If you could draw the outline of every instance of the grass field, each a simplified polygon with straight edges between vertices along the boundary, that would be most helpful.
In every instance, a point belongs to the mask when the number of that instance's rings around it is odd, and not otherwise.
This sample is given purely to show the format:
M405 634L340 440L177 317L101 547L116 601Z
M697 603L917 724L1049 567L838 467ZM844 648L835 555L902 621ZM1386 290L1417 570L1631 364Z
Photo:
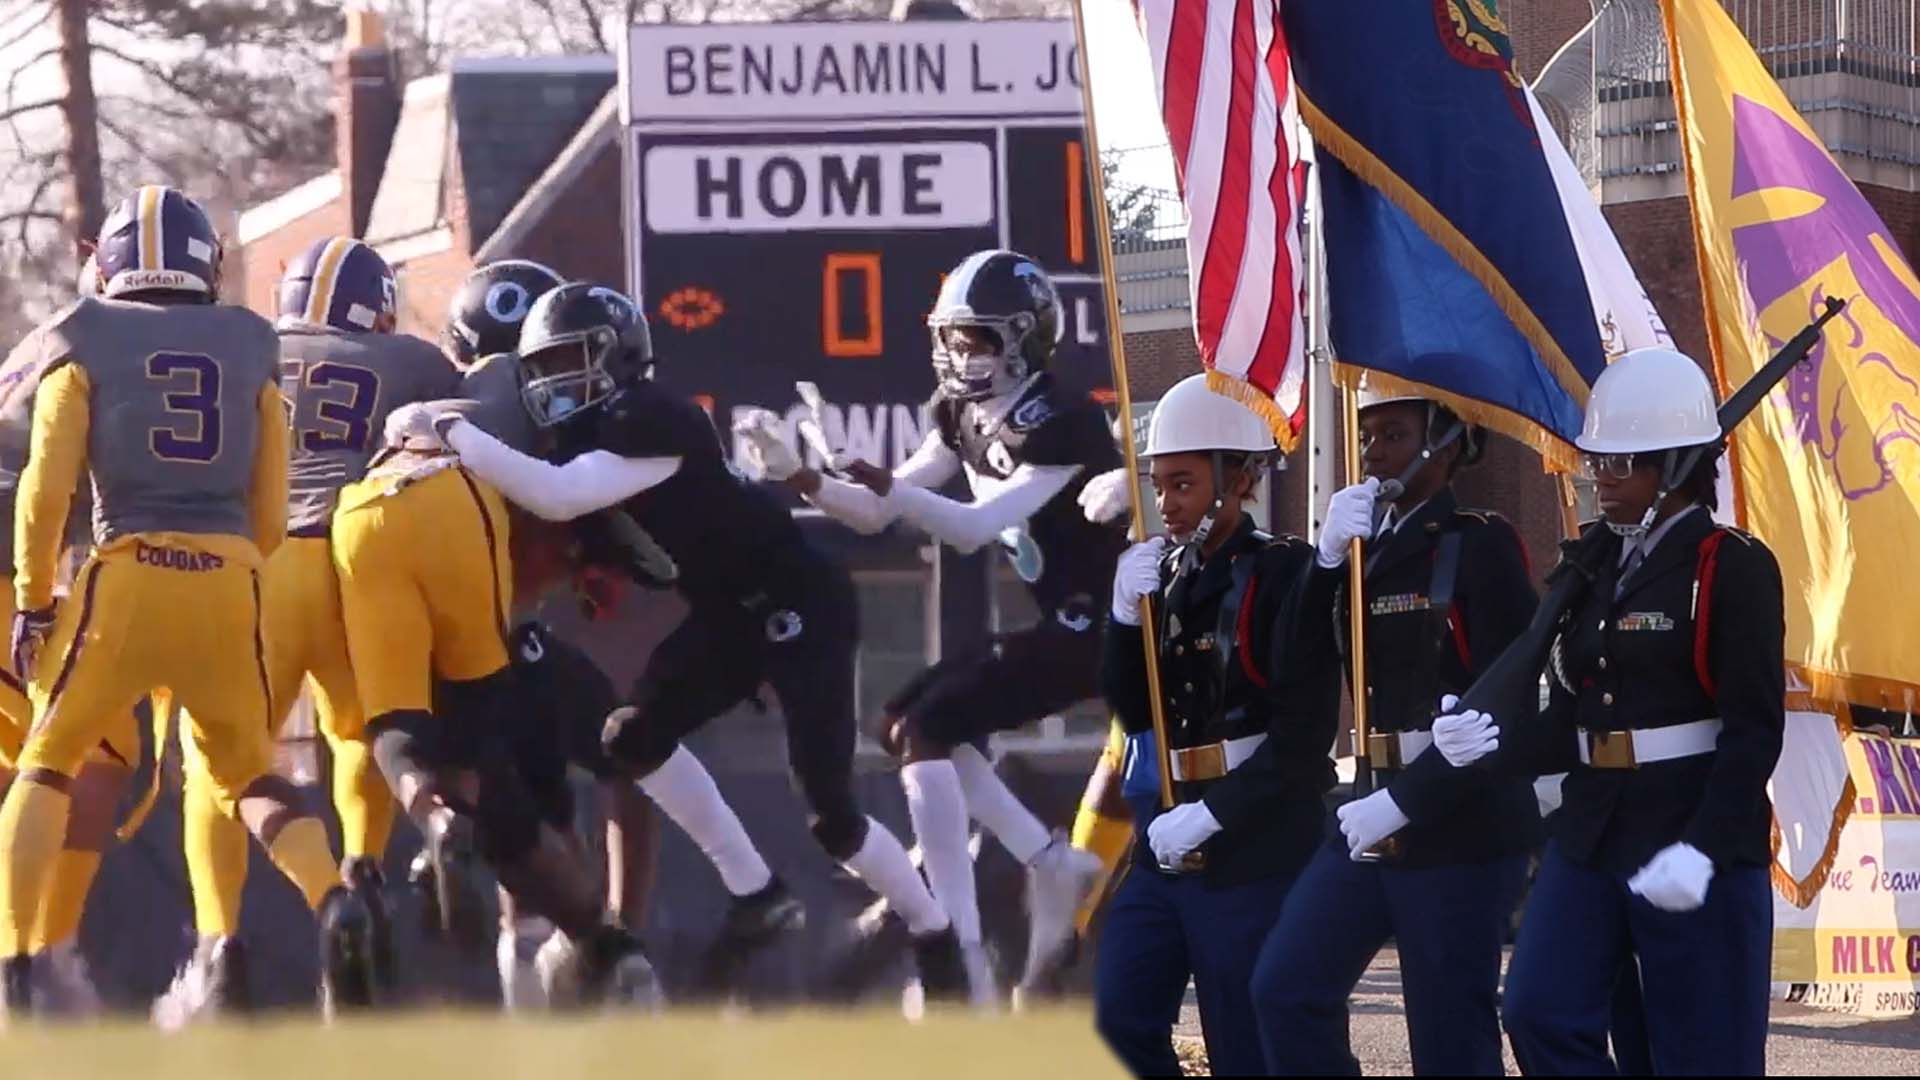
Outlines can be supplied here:
M415 1013L346 1021L331 1026L292 1020L204 1027L169 1035L139 1024L17 1025L0 1033L0 1076L8 1080L71 1080L96 1077L135 1080L215 1080L219 1078L394 1080L513 1078L540 1080L646 1076L691 1080L744 1077L922 1080L989 1075L1023 1075L1062 1080L1126 1075L1095 1037L1087 1011L1063 1011L1012 1016L933 1015L909 1024L897 1012L843 1013L794 1012L739 1015L674 1011L653 1016L605 1015L572 1019L510 1017L489 1012Z

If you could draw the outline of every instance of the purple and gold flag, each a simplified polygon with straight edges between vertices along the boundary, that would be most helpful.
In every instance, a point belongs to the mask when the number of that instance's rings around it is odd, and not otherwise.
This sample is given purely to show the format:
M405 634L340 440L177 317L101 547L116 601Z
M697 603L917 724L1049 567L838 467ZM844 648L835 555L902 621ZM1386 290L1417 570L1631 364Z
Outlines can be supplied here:
M1666 0L1665 9L1710 340L1723 396L1744 382L1818 311L1828 295L1850 302L1810 356L1736 434L1734 452L1741 521L1776 553L1783 573L1787 603L1787 656L1821 698L1878 704L1920 685L1920 615L1902 601L1913 597L1913 557L1920 548L1920 285L1892 234L1788 100L1732 20L1713 0Z

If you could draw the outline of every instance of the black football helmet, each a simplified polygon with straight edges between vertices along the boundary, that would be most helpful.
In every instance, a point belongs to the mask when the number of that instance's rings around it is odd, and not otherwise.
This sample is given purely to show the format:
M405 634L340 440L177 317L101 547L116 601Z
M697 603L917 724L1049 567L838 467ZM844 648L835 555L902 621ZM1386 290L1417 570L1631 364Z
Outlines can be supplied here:
M441 346L462 370L493 354L513 351L523 323L536 299L565 283L563 278L552 269L531 260L512 259L493 262L471 271L452 300Z
M969 256L947 275L927 322L931 333L933 366L943 392L952 399L978 400L1009 392L1034 372L1044 370L1052 358L1064 330L1060 298L1049 276L1033 259L1009 250L982 250Z
M649 327L637 304L615 289L584 282L571 282L544 294L533 305L521 325L517 347L522 373L522 397L534 421L543 427L556 425L569 417L606 399L622 382L651 376L653 357Z

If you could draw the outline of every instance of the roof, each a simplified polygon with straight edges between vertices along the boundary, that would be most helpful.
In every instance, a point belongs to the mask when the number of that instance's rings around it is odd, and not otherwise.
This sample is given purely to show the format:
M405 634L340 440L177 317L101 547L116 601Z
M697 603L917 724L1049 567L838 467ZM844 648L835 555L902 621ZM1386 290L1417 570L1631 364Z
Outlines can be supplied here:
M412 80L405 88L402 105L384 171L369 214L364 239L375 246L429 233L445 222L442 186L449 154L448 75L442 74Z
M448 223L444 185L456 176L462 184L472 246L479 249L560 154L615 85L617 68L611 56L587 56L482 58L456 61L449 72L414 80L408 84L380 188L375 197L364 238L377 246L429 236Z
M578 180L601 150L616 143L620 96L617 87L609 90L565 146L521 197L484 243L477 245L474 253L477 264L511 256L527 235Z
M363 238L383 251L423 252L444 248L450 237L448 182L460 182L472 248L477 252L525 199L539 203L518 215L545 208L611 133L617 68L611 55L561 56L457 59L448 71L411 80L405 88L393 138ZM278 198L246 210L240 230L247 241L265 235L342 194L338 173L324 174Z
M518 63L496 59L455 64L451 77L452 121L466 197L471 244L481 247L614 87L617 75L612 56L528 58Z
M275 197L246 209L239 214L235 231L238 242L243 245L286 226L306 215L321 209L340 196L343 184L338 170L331 170L304 182Z

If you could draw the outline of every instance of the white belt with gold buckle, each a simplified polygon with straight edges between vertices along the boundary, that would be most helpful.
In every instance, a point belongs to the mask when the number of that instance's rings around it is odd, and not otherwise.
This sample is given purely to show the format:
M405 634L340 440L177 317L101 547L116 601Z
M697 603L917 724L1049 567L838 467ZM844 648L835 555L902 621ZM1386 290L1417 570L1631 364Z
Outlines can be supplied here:
M1217 779L1243 763L1268 738L1265 733L1200 746L1173 750L1170 755L1172 778L1178 782L1195 782Z

